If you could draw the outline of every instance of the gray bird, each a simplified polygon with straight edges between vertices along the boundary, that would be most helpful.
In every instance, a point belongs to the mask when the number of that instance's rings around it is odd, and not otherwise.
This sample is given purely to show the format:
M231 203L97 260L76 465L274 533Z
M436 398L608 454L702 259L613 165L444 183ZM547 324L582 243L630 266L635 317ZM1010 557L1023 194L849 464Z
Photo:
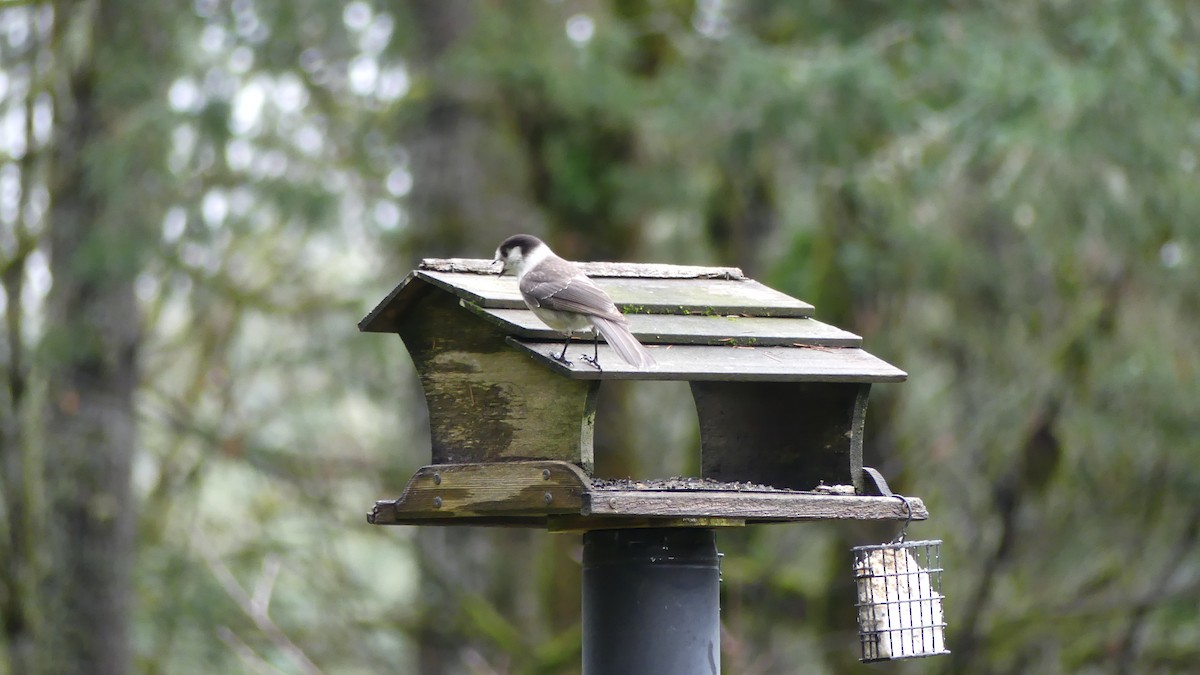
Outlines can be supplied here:
M494 262L503 263L500 273L515 272L522 297L528 308L549 327L564 334L567 338L562 351L555 359L570 366L565 354L574 333L591 330L594 338L594 352L592 357L581 355L584 360L598 369L598 340L602 335L624 361L637 368L649 368L655 364L654 359L628 329L628 320L622 315L608 295L573 263L558 256L541 240L528 234L517 234L506 239L496 250Z

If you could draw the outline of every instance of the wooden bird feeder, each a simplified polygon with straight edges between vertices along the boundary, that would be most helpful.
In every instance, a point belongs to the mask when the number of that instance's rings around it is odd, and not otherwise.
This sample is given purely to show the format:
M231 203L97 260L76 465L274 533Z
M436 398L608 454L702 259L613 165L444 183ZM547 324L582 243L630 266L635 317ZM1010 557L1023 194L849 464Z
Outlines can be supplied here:
M417 471L399 497L377 502L368 518L374 524L533 526L562 531L647 527L702 527L826 519L906 519L910 513L897 499L868 494L863 478L863 426L871 384L903 381L907 374L864 351L858 336L813 319L813 306L746 278L739 269L646 264L582 263L583 270L599 284L629 318L631 330L653 354L658 366L644 371L628 366L601 342L599 371L577 358L570 367L554 360L562 339L524 307L514 277L496 275L490 260L427 259L358 324L362 331L399 334L410 354L423 387L432 438L432 462ZM691 388L699 421L702 477L660 482L592 480L596 397L604 380L686 380ZM920 499L910 498L915 520L929 517Z

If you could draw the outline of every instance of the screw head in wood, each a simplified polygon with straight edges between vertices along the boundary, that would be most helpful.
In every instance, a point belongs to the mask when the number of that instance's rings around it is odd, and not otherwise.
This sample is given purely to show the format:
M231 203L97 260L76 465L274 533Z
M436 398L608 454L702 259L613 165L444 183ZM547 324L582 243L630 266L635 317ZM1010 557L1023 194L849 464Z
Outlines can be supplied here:
M442 479L439 473L434 473L433 476L433 481L435 485L440 485L442 481Z
M551 476L551 473L549 469L543 469L542 474L543 479L545 480L549 480Z
M543 498L546 504L550 504L552 502L553 498L552 494L549 492L545 492Z
M442 505L442 498L439 496L435 496L433 500L433 504L435 508L440 508Z

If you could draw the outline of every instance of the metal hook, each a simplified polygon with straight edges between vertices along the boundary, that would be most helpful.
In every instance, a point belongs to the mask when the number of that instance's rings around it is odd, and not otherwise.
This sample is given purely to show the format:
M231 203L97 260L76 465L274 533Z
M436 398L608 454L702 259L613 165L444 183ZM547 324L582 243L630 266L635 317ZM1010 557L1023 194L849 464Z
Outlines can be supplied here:
M907 528L913 519L913 509L909 500L903 495L894 493L893 496L901 500L907 508L907 517L903 526L893 543L903 543L905 539Z
M907 508L907 518L900 532L892 543L903 543L905 538L908 525L913 521L913 509L911 504L907 498L900 494L892 492L886 481L880 472L873 468L865 466L861 468L866 476L871 479L880 495L887 497L895 497L900 499L904 503Z

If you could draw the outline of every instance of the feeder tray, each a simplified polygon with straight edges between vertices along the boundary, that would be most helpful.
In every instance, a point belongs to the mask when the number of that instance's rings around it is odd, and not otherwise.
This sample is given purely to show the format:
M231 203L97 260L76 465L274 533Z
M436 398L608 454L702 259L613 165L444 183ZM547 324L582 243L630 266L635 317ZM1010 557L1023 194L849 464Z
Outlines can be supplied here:
M892 497L856 495L851 486L829 486L807 491L772 488L766 485L695 478L638 481L593 479L573 463L558 461L528 461L487 464L431 465L417 471L399 498L377 501L367 519L373 524L497 525L543 527L555 532L626 527L703 527L736 526L757 523L836 519L899 520L909 517L903 505ZM920 499L909 498L913 519L927 519L928 513Z

